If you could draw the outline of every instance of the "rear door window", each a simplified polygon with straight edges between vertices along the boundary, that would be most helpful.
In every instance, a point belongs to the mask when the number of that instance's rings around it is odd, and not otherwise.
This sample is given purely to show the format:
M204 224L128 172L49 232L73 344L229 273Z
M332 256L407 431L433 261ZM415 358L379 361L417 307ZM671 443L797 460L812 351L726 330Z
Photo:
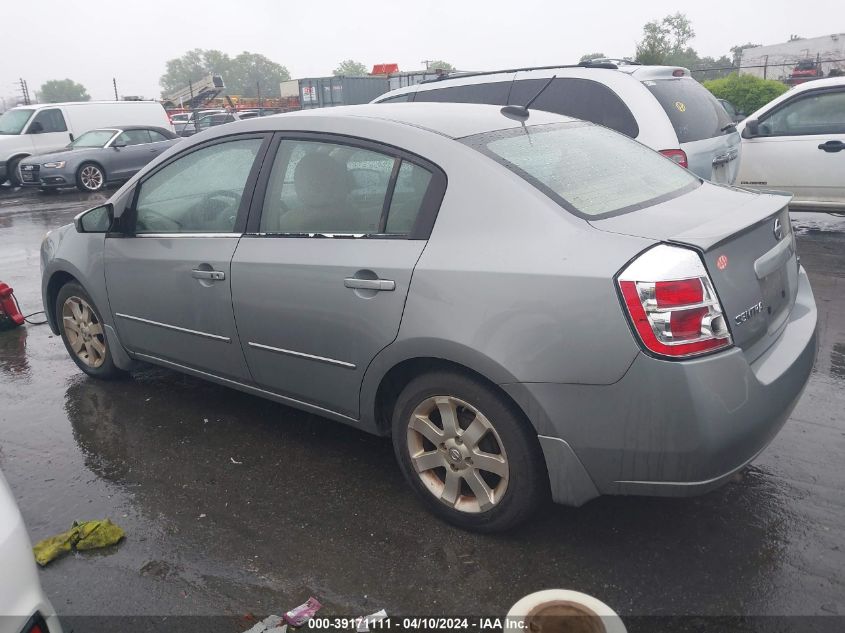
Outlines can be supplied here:
M507 105L511 81L499 81L501 82L481 83L447 87L435 89L418 91L413 102L434 102L469 103L499 105Z
M635 139L639 133L638 125L633 115L618 95L605 85L595 81L577 78L556 78L533 103L532 108L581 119L611 128ZM548 83L548 79L524 79L515 81L511 91L509 103L519 105L527 103Z
M728 128L733 122L727 112L711 93L695 80L691 78L675 78L671 79L649 80L642 82L658 101L670 120L681 144L720 136L732 132Z

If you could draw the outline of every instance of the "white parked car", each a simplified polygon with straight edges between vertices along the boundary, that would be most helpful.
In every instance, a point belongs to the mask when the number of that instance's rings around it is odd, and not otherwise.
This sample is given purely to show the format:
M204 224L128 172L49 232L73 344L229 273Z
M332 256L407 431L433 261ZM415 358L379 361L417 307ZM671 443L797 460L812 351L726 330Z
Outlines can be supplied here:
M555 66L474 73L453 74L389 92L375 99L372 103L419 102L446 102L524 105L551 81L532 105L532 109L553 112L603 125L626 135L661 153L705 179L719 183L734 184L741 139L731 118L714 96L690 76L689 69L669 66L650 66L633 63L615 63L603 61L569 66Z
M164 128L173 131L172 125L161 103L150 101L118 101L114 102L77 102L13 107L0 115L0 185L8 179L12 185L20 185L17 167L21 160L32 155L60 151L84 133L99 128L134 125Z
M742 136L742 154L737 184L743 187L786 190L795 195L790 205L791 210L845 212L845 76L806 82L796 86L752 114L738 126Z
M0 633L61 633L62 629L54 610L41 588L31 543L24 523L4 476L0 472L0 571Z

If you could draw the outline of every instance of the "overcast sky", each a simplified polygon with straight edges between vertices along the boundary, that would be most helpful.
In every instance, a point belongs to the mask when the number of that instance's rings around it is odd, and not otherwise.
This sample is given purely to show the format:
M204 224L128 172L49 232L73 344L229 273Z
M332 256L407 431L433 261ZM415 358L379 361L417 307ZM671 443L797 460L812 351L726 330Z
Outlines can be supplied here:
M749 41L766 45L785 41L793 34L810 37L845 31L845 2L797 3L793 0L710 0L689 5L664 0L641 2L611 0L580 2L521 0L417 0L409 3L398 0L258 0L179 2L172 0L39 0L37 4L4 0L0 16L0 96L16 95L18 78L27 79L31 95L45 80L70 78L83 84L94 99L113 99L112 77L116 77L120 95L160 96L158 80L165 70L165 62L193 48L216 48L233 56L245 50L260 53L287 67L293 78L329 75L341 59L353 58L367 64L397 62L403 71L422 69L421 59L444 59L461 69L470 70L577 62L582 53L601 52L613 57L632 55L644 23L681 10L690 18L697 35L691 44L701 56L727 54L731 46Z

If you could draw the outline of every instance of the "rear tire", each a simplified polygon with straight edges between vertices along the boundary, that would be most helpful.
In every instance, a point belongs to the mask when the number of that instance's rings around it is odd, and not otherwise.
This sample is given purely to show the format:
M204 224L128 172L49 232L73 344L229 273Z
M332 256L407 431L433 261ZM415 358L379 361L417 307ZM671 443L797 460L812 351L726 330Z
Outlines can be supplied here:
M71 358L82 371L90 376L106 380L127 377L127 372L116 367L113 361L103 322L99 312L88 294L78 283L69 282L58 291L55 307L55 314L62 340Z
M102 167L94 163L84 163L77 171L77 175L76 179L78 189L84 192L94 192L102 190L105 186L106 182L106 176Z
M549 487L544 458L535 431L521 413L499 392L482 381L456 371L440 371L422 375L412 380L402 391L395 406L392 426L394 450L404 476L425 506L439 517L461 528L481 532L495 532L509 529L528 519L548 495Z

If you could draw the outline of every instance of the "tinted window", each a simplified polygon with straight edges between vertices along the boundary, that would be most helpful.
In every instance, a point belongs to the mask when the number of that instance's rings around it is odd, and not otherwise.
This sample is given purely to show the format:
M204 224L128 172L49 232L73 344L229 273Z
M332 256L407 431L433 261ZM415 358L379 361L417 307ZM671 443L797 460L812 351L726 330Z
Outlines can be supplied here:
M845 134L845 92L821 92L809 94L791 102L777 110L760 122L760 133L764 135L801 135L824 134Z
M260 231L267 233L344 233L363 234L380 232L385 201L396 159L384 154L347 145L310 141L288 140L282 142L271 173L261 219Z
M155 130L147 130L150 136L151 142L155 143L165 141L169 139L163 135Z
M643 81L643 83L656 98L668 116L681 144L723 135L732 131L724 128L733 124L732 119L711 93L695 80L690 78L678 78L672 79Z
M38 112L30 125L30 131L33 124L37 122L41 124L44 132L63 132L68 130L62 113L60 109L46 109Z
M627 106L611 89L598 82L579 78L561 78L553 80L533 104L532 108L578 118L611 128L633 138L639 134L639 129L636 121ZM547 84L548 79L528 79L515 81L509 100L510 104L526 104Z
M403 160L399 170L390 206L385 232L393 234L410 234L422 206L423 201L431 183L432 175L428 170Z
M115 135L116 131L114 130L93 130L83 134L68 146L77 148L88 147L102 147Z
M577 123L529 126L526 131L516 128L468 137L464 142L497 160L567 208L581 215L594 217L628 210L682 193L700 182L690 172L646 147L603 127Z
M427 90L420 90L416 94L413 102L436 102L469 103L503 105L507 104L511 81L485 83L456 86Z
M119 135L115 141L115 143L124 143L128 146L150 143L150 138L148 130L126 130Z
M172 162L142 183L136 204L137 214L136 233L232 232L247 179L262 142L259 138L224 142L194 151Z

